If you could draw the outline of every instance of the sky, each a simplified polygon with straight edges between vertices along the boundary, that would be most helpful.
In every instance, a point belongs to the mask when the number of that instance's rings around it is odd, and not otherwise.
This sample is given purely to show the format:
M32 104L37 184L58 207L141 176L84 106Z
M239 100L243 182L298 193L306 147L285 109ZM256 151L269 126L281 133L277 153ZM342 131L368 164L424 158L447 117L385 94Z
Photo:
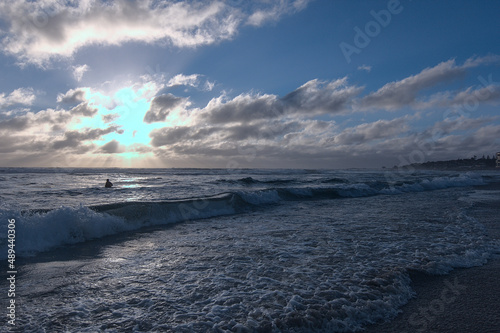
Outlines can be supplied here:
M239 169L244 168L373 168L399 166L427 161L490 156L500 150L500 1L430 1L393 0L383 1L312 0L215 0L211 1L183 0L81 0L0 0L0 167L130 167L145 168L174 167Z

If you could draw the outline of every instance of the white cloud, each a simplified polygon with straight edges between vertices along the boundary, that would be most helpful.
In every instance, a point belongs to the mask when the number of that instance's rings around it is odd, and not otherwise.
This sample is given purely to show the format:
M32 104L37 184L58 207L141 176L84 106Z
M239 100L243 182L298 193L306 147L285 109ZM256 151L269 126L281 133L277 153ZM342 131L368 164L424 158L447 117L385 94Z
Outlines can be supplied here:
M76 66L72 66L73 74L76 80L79 82L82 80L84 73L88 71L89 70L89 66L85 64L84 65Z
M14 55L23 63L33 63L42 66L57 57L71 57L78 49L90 45L120 45L127 42L162 43L166 42L179 47L191 47L213 43L233 37L240 20L237 11L219 2L199 2L141 1L117 0L113 2L95 1L85 1L68 5L60 1L45 1L41 2L23 1L4 1L0 3L0 16L10 24L10 29L2 41L4 52Z
M207 80L204 85L204 86L203 90L206 91L212 91L215 86L215 82L211 82Z
M464 64L459 67L453 59L443 62L433 67L424 69L419 73L399 81L391 82L386 84L378 90L362 98L359 105L363 109L375 109L396 110L406 106L418 106L417 95L423 91L444 82L456 79L465 75L468 68L500 61L500 56L488 56L484 57L469 58Z
M30 1L26 0L14 1L1 0L0 5L0 18L6 21L9 27L1 40L1 45L5 53L15 56L22 65L31 63L44 67L54 59L71 57L81 48L91 45L121 45L128 42L139 42L151 44L170 45L178 47L193 47L210 44L229 39L236 35L239 26L247 17L249 24L258 26L269 20L276 20L285 13L292 13L303 9L308 4L307 0L286 1L280 0L252 3L250 13L238 8L232 7L230 2L212 1L185 1L151 0L139 1L117 0L111 2L100 0L91 0L67 3L66 1ZM78 78L82 76L84 71L74 75Z
M172 87L184 85L185 86L197 87L199 83L198 79L200 75L198 74L186 75L182 74L178 74L169 80L167 84L167 87Z
M5 108L10 106L19 104L22 105L32 105L36 97L33 88L18 88L13 91L7 95L4 93L0 93L0 108Z
M283 15L291 14L298 11L303 10L311 0L282 0L280 1L270 1L271 5L265 8L256 10L248 17L247 22L248 25L257 26L261 26L266 23L270 21L276 21L280 19Z
M361 65L360 67L359 65L357 69L359 70L363 70L367 72L370 72L372 68L371 66L365 65Z
M475 111L481 103L486 103L496 105L500 104L500 86L492 84L491 85L480 87L470 87L462 91L454 92L447 91L434 94L429 97L427 101L418 101L415 105L416 108L445 107L451 107L462 108L466 112Z

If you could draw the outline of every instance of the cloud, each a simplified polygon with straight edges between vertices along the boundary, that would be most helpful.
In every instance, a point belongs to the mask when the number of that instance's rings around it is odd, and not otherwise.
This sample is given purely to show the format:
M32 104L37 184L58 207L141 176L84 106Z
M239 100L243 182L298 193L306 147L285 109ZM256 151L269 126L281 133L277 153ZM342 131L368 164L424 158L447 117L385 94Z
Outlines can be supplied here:
M79 49L92 45L121 45L125 43L134 42L182 47L193 47L212 44L233 38L237 33L239 27L243 22L255 26L260 26L269 21L276 21L285 14L292 14L304 9L310 0L276 0L247 3L236 3L217 1L183 1L153 0L139 1L117 0L111 2L102 0L73 2L59 1L21 1L0 1L0 19L4 20L9 28L5 30L4 36L0 42L5 53L15 56L21 65L32 64L44 67L55 59L72 57ZM83 65L74 68L75 77L79 82L83 74L88 68Z
M14 132L24 131L33 128L37 126L60 124L64 125L66 123L72 118L70 112L63 110L58 111L51 109L47 109L36 113L32 112L27 112L20 115L16 114L15 116L8 118L0 119L0 129L5 131Z
M365 143L375 140L381 139L392 138L404 132L408 131L407 120L406 118L397 118L392 120L379 120L372 123L365 123L352 128L347 128L333 138L333 142L336 144L345 145L351 145Z
M449 158L456 158L457 153L460 153L464 158L468 158L480 152L493 153L496 151L500 142L500 125L486 125L488 126L483 126L467 133L456 133L448 135L445 135L432 141L432 146L433 154L435 155L439 154L441 159L443 156L449 156ZM464 156L464 153L469 155Z
M86 96L90 93L90 88L78 88L76 89L72 89L68 90L65 94L59 94L57 97L57 102L71 104L83 102L86 100Z
M158 130L154 130L149 134L152 139L151 144L155 147L157 147L174 144L187 139L193 136L192 131L193 131L190 127L186 126L181 126L177 127L168 127Z
M97 114L98 110L95 108L90 106L86 103L82 103L78 105L70 110L70 113L74 115L81 115L87 117L91 117Z
M482 56L483 57L475 56L470 58L466 60L463 66L465 68L469 68L478 67L476 66L491 64L500 62L500 57L499 55L489 54L490 55Z
M172 87L184 85L184 86L188 86L197 87L199 83L198 79L200 75L199 74L195 74L189 75L187 76L182 74L178 74L169 80L167 84L167 87Z
M27 117L16 117L11 119L1 120L0 123L0 130L6 130L15 132L23 130L29 127L30 121L31 120Z
M16 104L25 105L32 105L36 97L32 88L18 88L13 91L7 95L4 93L0 93L0 108L6 108Z
M180 86L184 86L196 88L205 92L212 91L216 83L208 80L202 81L201 78L204 75L198 74L185 75L183 74L179 74L169 79L165 86L167 88L177 87Z
M498 118L481 116L481 104L496 104L500 102L500 86L491 76L477 81L477 85L455 91L432 90L433 95L425 91L469 73L470 68L495 62L496 57L474 57L460 65L451 60L426 69L403 80L380 85L380 89L362 95L364 87L351 84L346 77L329 81L313 79L282 95L250 92L234 96L223 94L213 98L203 107L191 107L190 97L181 97L164 91L171 87L182 86L203 89L205 78L202 74L179 74L170 78L144 77L122 89L110 84L107 92L87 87L77 87L57 95L58 108L35 112L17 109L0 113L0 134L7 139L0 143L0 151L6 153L5 162L11 164L21 156L55 156L44 160L55 165L57 156L64 156L75 163L89 163L97 161L119 160L124 152L140 155L139 161L146 157L156 157L160 167L165 159L177 166L196 165L200 167L225 167L229 162L248 167L346 167L366 165L366 159L374 166L400 164L398 157L407 157L415 151L421 152L427 157L452 158L469 155L469 151L490 153L500 144ZM474 107L478 112L445 114L442 120L425 126L425 120L416 116L391 117L392 113L380 112L377 116L368 115L366 121L361 111L369 110L360 106L369 97L388 107L381 110L393 110L406 106L415 109ZM35 94L31 88L21 88L15 92L2 94L2 105L16 105L21 101L28 103ZM384 90L389 88L408 97L399 99ZM487 107L486 114L493 112Z
M74 149L82 145L87 141L92 141L100 139L104 135L115 132L119 134L124 132L117 126L111 126L105 129L87 129L79 131L68 131L64 133L64 138L60 140L56 140L52 145L52 148L57 150L61 149L70 148Z
M253 120L268 119L275 118L283 114L283 106L276 95L258 95L242 94L229 101L225 101L223 96L212 99L202 111L200 115L201 118L206 121L213 124L219 124L237 122L249 122Z
M62 57L70 57L80 48L91 45L121 45L128 42L159 43L168 43L180 47L191 47L210 44L230 38L235 35L240 19L238 11L217 1L208 3L187 1L173 2L163 0L135 1L117 0L112 2L102 1L85 1L68 4L62 1L4 1L0 3L0 16L8 23L9 28L2 41L4 52L16 56L21 63L32 63L42 66L46 65L51 59Z
M103 145L99 150L99 152L109 154L113 154L123 152L123 149L121 149L119 142L115 140L113 140Z
M454 96L453 99L448 102L448 105L471 105L476 104L480 102L484 102L497 103L500 101L500 85L490 85L481 88L475 89L471 87L466 90L459 93Z
M428 130L421 133L421 136L430 139L434 138L438 136L446 135L450 134L454 132L470 132L475 131L484 125L492 122L496 119L489 117L491 118L467 118L462 116L452 119L448 118L442 121L436 123Z
M27 111L22 114L17 114L9 116L4 115L0 116L0 130L11 132L28 131L32 134L35 135L45 131L58 131L65 128L72 120L80 120L84 117L91 117L97 114L97 109L94 108L85 103L82 103L77 106L69 110L59 109L60 110L50 109L43 110L36 112Z
M480 103L486 103L496 105L500 103L500 86L492 84L491 85L480 87L470 87L465 90L458 92L451 92L447 91L434 94L429 97L427 101L420 101L414 106L417 108L444 107L461 107L467 112L476 110Z
M248 25L257 26L261 26L266 23L270 21L275 21L279 20L282 16L295 13L304 9L311 0L283 0L279 1L271 1L269 6L265 8L255 10L248 18L246 22Z
M226 128L223 138L225 140L234 140L238 141L251 140L255 140L259 141L266 140L282 140L286 134L303 130L304 124L298 121L279 121L275 120L270 122L268 121L252 124L242 124L230 126Z
M116 114L111 114L103 115L101 116L104 123L110 123L114 121L119 118L120 118L120 115L115 113Z
M76 66L72 66L73 74L73 75L78 82L79 82L82 80L84 73L88 71L89 70L89 66L85 64L84 65Z
M207 80L204 85L203 90L206 91L212 91L215 86L215 82L211 82Z
M407 106L418 106L417 99L418 94L425 90L435 86L438 84L456 79L465 75L467 69L481 65L500 61L500 57L496 56L487 56L483 57L470 58L462 66L457 66L454 59L443 62L433 67L424 69L418 74L406 78L400 81L391 82L386 84L378 90L362 98L359 103L360 109L376 109L395 110Z
M156 147L167 146L182 143L209 145L218 145L224 142L237 142L248 143L248 140L261 144L267 140L283 140L286 134L297 131L302 131L304 128L304 123L297 121L291 121L285 122L277 121L265 121L254 124L243 124L224 126L210 126L198 127L188 126L168 127L152 131L150 135L152 139L151 144Z
M334 114L346 111L354 97L356 97L364 89L361 87L347 85L347 77L329 82L323 82L316 79L309 81L294 91L284 96L281 100L284 104L287 113L304 113L308 115L319 114Z
M185 98L177 97L169 93L163 95L157 96L152 100L151 105L149 109L146 113L144 117L144 122L148 123L159 122L165 121L166 118L172 110L181 105L186 103L187 101Z
M334 114L343 112L347 110L354 97L360 93L363 88L347 85L347 78L341 79L329 82L323 82L316 79L307 82L297 89L281 98L275 95L266 94L262 95L258 95L242 94L228 101L223 96L212 99L199 115L203 119L214 124L241 122L248 122L265 119L273 119L285 116L299 115L304 116L313 116L321 114Z
M359 65L357 69L359 70L363 70L367 72L370 72L372 68L371 66L365 65L361 65L360 67Z

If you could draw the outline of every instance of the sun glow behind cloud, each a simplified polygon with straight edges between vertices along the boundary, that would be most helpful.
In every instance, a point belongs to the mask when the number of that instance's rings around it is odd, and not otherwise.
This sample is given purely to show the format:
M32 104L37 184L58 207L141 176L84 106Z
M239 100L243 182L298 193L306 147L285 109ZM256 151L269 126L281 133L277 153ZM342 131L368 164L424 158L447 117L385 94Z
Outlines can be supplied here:
M151 107L153 97L162 86L154 82L147 82L142 85L135 85L119 89L109 96L102 92L95 92L88 90L84 96L89 106L96 109L97 113L91 117L77 117L67 126L67 130L74 131L83 131L87 129L105 129L113 126L118 129L102 136L90 142L96 146L96 153L114 155L106 162L112 165L121 163L128 160L127 165L142 166L137 161L131 162L137 158L144 159L145 157L149 159L153 158L153 154L148 152L151 140L150 133L156 129L174 126L183 123L182 116L182 107L176 108L162 121L148 123L144 121L145 114Z

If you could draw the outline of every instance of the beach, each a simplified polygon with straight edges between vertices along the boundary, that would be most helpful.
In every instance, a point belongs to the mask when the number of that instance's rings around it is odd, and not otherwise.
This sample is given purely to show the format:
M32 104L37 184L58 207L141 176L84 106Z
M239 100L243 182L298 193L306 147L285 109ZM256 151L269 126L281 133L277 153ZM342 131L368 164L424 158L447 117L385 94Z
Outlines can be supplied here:
M453 270L449 275L430 275L419 272L414 272L410 274L412 288L416 293L416 297L400 309L403 311L392 321L381 324L370 326L366 329L366 333L426 332L500 332L500 313L498 309L500 302L500 260L497 253L497 257L490 260L483 266ZM500 199L475 204L473 210L473 216L486 227L488 235L495 239L500 240L500 222L498 218L494 218L496 211L498 215L500 204ZM500 191L500 187L498 184L476 187L475 189L481 191Z

